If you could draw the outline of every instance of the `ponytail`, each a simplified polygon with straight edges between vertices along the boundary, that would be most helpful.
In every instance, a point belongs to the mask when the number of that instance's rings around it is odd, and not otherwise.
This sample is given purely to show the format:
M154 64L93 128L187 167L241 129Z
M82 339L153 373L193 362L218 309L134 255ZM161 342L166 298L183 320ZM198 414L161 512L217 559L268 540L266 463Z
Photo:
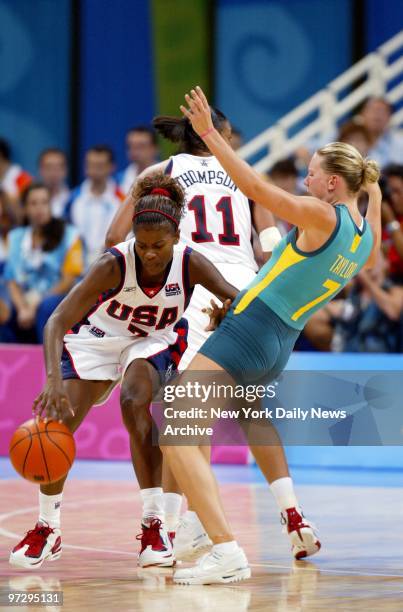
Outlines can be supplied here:
M158 116L153 119L152 123L155 129L160 135L169 140L180 145L180 152L185 153L196 154L200 152L208 152L208 148L204 142L193 129L189 120L185 117L180 118L172 116ZM217 109L211 107L211 114L214 127L221 133L225 123L228 121L225 115Z
M370 159L363 159L363 184L374 183L378 181L380 176L380 172L378 164L374 160Z

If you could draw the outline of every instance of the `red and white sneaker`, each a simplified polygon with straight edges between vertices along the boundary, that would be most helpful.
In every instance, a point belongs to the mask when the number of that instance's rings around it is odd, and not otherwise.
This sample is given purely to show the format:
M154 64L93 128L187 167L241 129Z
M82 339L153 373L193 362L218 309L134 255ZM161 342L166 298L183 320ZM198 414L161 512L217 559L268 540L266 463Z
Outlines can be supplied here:
M313 524L306 520L302 512L293 507L286 509L285 513L281 513L281 521L284 526L284 531L288 534L292 547L292 553L295 559L299 560L317 553L321 549L321 544L315 532L315 528Z
M142 524L142 533L135 538L141 541L141 550L138 557L138 563L140 567L149 567L153 566L164 567L171 567L176 564L171 541L160 519L155 518L150 520L148 524Z
M10 565L17 567L32 569L40 568L45 560L53 561L57 559L61 556L62 549L61 542L61 530L57 528L51 528L49 525L38 522L33 530L28 531L23 539L15 546L10 554L9 561Z

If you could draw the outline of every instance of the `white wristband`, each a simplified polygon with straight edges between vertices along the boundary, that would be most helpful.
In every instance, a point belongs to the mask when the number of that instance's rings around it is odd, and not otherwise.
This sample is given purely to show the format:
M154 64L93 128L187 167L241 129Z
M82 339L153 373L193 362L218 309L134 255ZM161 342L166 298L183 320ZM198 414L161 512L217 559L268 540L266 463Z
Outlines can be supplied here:
M282 237L277 227L272 226L264 229L260 232L259 237L263 252L272 252L274 248L280 241Z

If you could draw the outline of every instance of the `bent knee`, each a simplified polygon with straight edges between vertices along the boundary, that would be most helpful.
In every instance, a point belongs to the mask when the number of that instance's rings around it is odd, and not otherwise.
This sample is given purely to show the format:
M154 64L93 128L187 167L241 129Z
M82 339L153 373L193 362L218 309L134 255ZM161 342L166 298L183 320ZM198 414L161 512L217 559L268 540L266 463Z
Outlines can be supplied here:
M140 412L149 412L149 409L152 398L149 394L140 394L122 393L121 396L120 401L122 412L129 414L131 413L136 414Z
M144 398L133 396L125 396L121 398L121 409L123 421L128 431L133 434L142 436L148 434L151 428L152 422L150 411L150 401L148 398Z

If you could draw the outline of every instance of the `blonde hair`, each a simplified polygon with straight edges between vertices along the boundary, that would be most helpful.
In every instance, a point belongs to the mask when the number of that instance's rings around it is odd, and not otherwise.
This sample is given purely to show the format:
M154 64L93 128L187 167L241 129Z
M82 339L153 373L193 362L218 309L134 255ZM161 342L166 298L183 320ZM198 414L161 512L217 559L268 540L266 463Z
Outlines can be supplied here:
M321 148L316 153L322 158L321 166L324 171L329 174L335 174L343 177L347 185L348 189L351 193L357 193L364 184L376 182L379 178L380 172L378 164L373 160L363 157L355 147L349 144L340 142L333 142Z

